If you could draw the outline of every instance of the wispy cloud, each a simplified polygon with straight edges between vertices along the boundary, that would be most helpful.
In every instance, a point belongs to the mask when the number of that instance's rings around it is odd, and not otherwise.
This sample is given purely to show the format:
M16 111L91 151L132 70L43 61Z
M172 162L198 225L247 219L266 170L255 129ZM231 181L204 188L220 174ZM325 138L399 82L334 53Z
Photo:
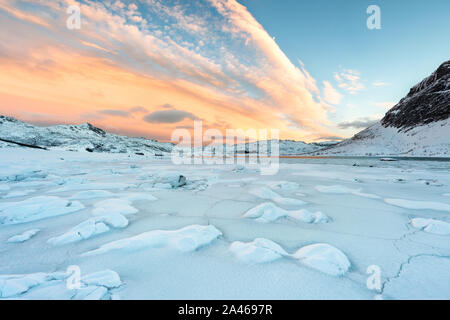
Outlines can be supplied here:
M130 107L129 112L134 113L145 113L149 111L145 108L141 106L136 106L131 108Z
M324 99L328 102L332 104L339 104L343 96L333 87L331 83L327 81L323 81L324 88L323 91L324 95Z
M128 117L130 116L130 112L122 110L106 109L105 110L101 110L97 112L100 114L104 115L117 116L124 117Z
M338 83L338 87L349 92L351 94L355 94L364 89L365 89L365 87L361 80L360 72L356 70L347 69L343 69L342 71L335 73L334 77L335 79Z
M387 82L380 81L376 81L372 83L373 86L378 87L388 86L390 84Z
M182 121L186 119L195 120L199 118L191 113L186 111L180 110L171 109L169 110L159 110L155 111L150 114L145 116L144 121L151 123L177 123Z

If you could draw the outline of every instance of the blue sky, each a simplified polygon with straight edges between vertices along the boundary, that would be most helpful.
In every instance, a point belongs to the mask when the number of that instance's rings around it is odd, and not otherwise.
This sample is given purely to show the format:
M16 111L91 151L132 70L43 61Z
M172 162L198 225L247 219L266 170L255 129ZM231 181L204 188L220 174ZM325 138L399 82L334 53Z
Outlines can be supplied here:
M409 88L428 75L449 58L450 4L449 0L411 1L318 0L314 1L288 0L134 0L130 1L110 0L5 0L0 3L0 69L0 113L11 115L30 122L46 124L90 122L111 131L123 134L168 140L176 128L192 128L193 120L202 120L205 129L280 129L280 138L314 141L349 137L382 117L386 111L408 93ZM381 30L369 30L366 25L368 5L379 5L381 12ZM76 6L80 11L80 28L67 28L68 6Z
M354 95L349 95L338 89L345 96L337 107L337 113L331 117L338 122L349 121L357 117L376 116L387 108L377 108L375 103L398 102L410 89L414 85L433 71L443 62L450 58L450 43L448 33L450 29L450 1L444 0L425 1L389 0L366 1L362 0L347 0L335 1L325 0L309 1L287 0L282 1L264 0L242 0L241 2L276 40L280 47L292 61L302 60L310 74L319 81L328 80L336 87L337 82L332 80L333 74L344 68L359 71L365 89ZM369 16L366 12L367 6L375 4L381 8L381 30L369 30L366 26L366 21ZM386 82L383 86L372 86L376 82ZM350 111L347 105L355 106Z

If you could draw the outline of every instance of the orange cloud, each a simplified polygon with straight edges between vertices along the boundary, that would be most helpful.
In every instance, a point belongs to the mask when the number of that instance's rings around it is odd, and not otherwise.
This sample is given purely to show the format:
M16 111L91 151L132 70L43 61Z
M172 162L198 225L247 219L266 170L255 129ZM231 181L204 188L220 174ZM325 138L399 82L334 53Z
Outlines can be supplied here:
M82 19L82 30L72 31L65 29L65 7L75 1L52 2L40 0L39 5L46 6L50 13L46 25L53 27L44 31L30 28L22 22L30 19L29 13L13 14L8 6L11 18L4 19L0 24L8 24L17 30L14 35L0 30L0 43L6 44L4 54L0 56L0 112L35 121L39 115L50 115L49 121L80 122L88 121L115 132L168 139L176 127L192 125L192 116L175 123L151 123L144 121L144 114L114 116L114 112L100 112L104 110L128 110L133 106L142 106L150 112L158 111L164 105L169 104L204 121L205 127L254 129L265 128L279 128L281 138L312 140L325 136L335 135L327 119L327 105L322 102L314 80L303 67L294 66L264 29L243 6L233 0L225 1L211 0L221 15L230 21L226 26L233 35L242 35L256 57L254 65L244 63L237 54L223 47L222 61L216 61L192 46L148 30L146 18L126 20L128 15L140 16L136 7L122 7L117 10L126 10L122 16L112 12L102 4L89 2L81 5ZM193 20L187 16L182 19L182 11L173 12L179 24ZM255 90L259 94L249 94L248 90ZM199 28L205 24L198 22Z

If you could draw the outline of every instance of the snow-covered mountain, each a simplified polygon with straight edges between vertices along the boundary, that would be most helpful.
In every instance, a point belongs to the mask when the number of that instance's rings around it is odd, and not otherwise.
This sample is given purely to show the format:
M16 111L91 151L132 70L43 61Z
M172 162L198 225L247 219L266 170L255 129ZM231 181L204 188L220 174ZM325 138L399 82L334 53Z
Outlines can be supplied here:
M107 132L88 123L77 125L59 125L44 127L37 126L20 121L11 117L4 116L0 116L0 147L16 147L20 144L39 147L62 150L116 153L161 154L172 152L173 144L169 143L163 143L143 138L134 138L112 134ZM313 152L337 143L332 141L309 144L301 141L287 140L279 140L280 155L301 154ZM230 148L223 147L224 153L233 153L242 151L253 152L258 149L258 142L243 144ZM271 141L267 141L265 145L270 151ZM216 147L218 153L220 148Z
M278 140L279 147L279 151L280 155L298 155L307 154L316 151L320 150L331 145L337 144L337 142L329 141L325 142L311 143L306 143L302 141L288 140ZM259 150L259 146L262 145L264 152L270 151L272 140L262 141L262 143L257 141L255 142L246 143L245 146L239 144L238 150L245 150L245 152L253 153Z
M366 155L370 156L385 155L412 156L450 157L450 60L442 64L437 70L411 89L407 96L400 100L400 102L387 112L383 119L374 125L360 132L350 139L344 141L333 147L322 150L314 154L321 155Z
M74 151L120 153L157 154L165 153L171 151L174 146L170 143L163 143L143 138L134 138L112 134L107 132L88 123L77 125L59 125L44 127L37 126L22 122L11 117L0 116L0 147L8 146L11 147L18 146L16 144L5 142L9 141L27 145L54 149Z

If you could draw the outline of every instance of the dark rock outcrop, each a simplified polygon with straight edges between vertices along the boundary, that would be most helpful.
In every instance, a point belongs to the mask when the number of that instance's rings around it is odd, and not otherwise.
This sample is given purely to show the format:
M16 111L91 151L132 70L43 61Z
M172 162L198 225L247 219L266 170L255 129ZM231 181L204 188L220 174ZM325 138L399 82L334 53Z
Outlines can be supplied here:
M407 130L413 127L426 124L437 121L444 120L450 117L450 60L443 63L435 72L415 86L411 88L407 96L400 100L400 102L387 112L381 122L384 127L394 127L403 130Z

